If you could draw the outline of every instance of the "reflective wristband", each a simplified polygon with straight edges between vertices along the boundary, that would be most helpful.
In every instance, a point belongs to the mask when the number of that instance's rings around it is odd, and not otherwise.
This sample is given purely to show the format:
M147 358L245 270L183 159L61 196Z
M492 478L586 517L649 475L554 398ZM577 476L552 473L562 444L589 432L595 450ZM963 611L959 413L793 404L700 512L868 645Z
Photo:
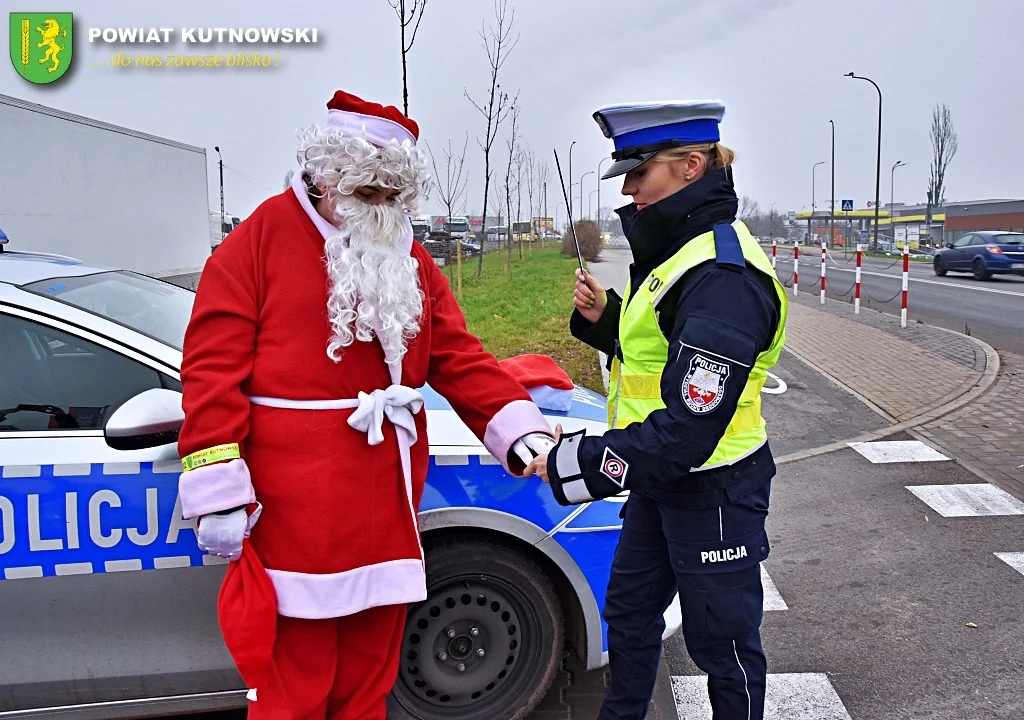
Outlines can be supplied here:
M181 460L183 471L186 472L207 464L240 458L239 444L235 443L216 446L198 451L187 456Z

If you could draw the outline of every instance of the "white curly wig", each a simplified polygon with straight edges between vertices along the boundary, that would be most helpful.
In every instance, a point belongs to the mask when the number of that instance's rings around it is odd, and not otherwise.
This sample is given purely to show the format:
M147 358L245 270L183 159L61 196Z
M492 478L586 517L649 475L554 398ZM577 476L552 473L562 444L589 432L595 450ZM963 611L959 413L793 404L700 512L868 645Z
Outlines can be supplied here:
M418 262L408 254L407 238L411 235L410 215L417 212L420 199L426 197L430 182L425 155L411 142L392 139L381 147L339 128L312 126L299 132L300 145L297 156L309 193L329 204L339 232L325 242L325 262L329 278L327 310L332 330L326 353L335 362L340 362L344 349L356 341L368 342L377 336L389 364L400 363L412 339L418 334L424 296L419 287ZM400 191L394 204L369 205L353 195L357 187L373 186Z
M323 188L329 197L335 193L346 196L352 195L357 188L370 185L401 191L397 202L407 214L418 213L420 199L427 199L431 183L427 158L421 150L408 140L399 141L393 139L385 146L376 146L363 137L352 135L339 128L312 125L298 132L300 145L296 156L309 186Z

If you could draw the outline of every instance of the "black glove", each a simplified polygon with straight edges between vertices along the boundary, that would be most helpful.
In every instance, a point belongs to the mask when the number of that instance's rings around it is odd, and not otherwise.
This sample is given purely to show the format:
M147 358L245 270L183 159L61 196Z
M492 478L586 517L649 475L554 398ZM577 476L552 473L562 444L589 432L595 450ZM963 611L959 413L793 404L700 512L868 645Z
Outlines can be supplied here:
M629 463L607 446L604 451L600 467L597 471L585 472L580 466L579 454L585 434L585 429L574 433L563 435L558 443L548 454L548 469L549 483L556 501L561 505L565 506L585 503L620 494L629 487L627 483Z

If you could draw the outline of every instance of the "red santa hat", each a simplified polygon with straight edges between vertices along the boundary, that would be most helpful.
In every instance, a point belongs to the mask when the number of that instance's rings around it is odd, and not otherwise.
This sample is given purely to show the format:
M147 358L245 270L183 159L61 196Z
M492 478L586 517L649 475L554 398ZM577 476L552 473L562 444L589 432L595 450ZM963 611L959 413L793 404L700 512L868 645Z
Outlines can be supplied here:
M364 133L366 140L382 148L393 140L401 143L408 140L414 147L418 138L419 129L416 122L408 118L395 107L366 101L352 94L338 90L327 104L328 112L327 126L341 129L344 134L358 136Z
M277 626L277 602L275 589L270 578L248 540L244 540L242 554L239 560L230 563L218 596L218 617L224 641L249 692L248 699L258 701L258 688L265 683L272 658Z

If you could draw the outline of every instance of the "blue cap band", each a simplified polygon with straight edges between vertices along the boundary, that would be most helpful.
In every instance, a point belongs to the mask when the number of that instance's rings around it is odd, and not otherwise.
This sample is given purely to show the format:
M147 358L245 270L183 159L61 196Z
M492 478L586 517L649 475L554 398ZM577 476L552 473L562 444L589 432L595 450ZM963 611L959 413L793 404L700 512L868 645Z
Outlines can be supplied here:
M614 138L614 144L616 151L627 148L640 146L672 140L679 140L690 143L718 142L720 138L718 121L713 119L700 119L643 129L629 132Z

